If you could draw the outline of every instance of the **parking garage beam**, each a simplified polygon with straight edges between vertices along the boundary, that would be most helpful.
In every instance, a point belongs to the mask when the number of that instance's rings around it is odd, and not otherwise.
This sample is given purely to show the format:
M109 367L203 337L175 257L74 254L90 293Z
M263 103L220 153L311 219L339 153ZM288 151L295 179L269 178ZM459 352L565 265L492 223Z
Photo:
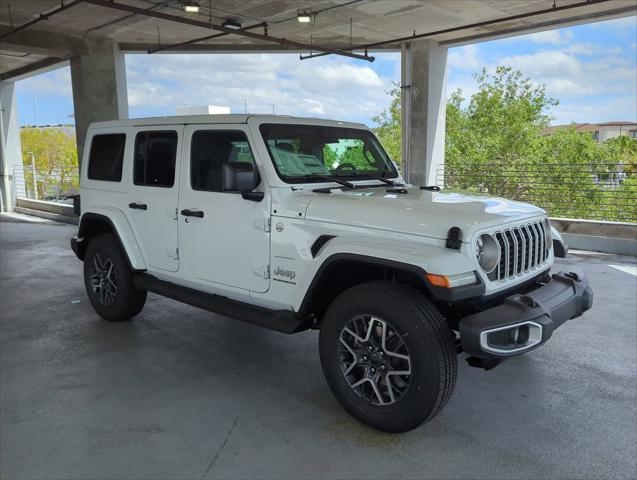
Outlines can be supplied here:
M401 49L401 56L402 154L403 173L407 181L415 185L435 185L438 172L444 164L446 100L446 71L447 49L432 40L418 40L404 43Z
M73 57L70 62L78 153L78 161L81 166L84 142L89 124L93 122L128 118L128 107L125 62L124 54L120 52L116 43L107 39L102 39L91 42L89 52Z

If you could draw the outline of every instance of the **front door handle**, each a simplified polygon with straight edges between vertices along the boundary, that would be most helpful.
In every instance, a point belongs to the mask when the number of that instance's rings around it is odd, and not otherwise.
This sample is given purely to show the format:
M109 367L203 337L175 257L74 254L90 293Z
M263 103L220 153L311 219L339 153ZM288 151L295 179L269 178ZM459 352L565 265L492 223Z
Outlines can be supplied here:
M133 202L128 204L129 208L133 209L146 210L148 209L147 204L143 203Z
M182 216L203 218L204 216L204 212L200 210L185 209L181 211Z

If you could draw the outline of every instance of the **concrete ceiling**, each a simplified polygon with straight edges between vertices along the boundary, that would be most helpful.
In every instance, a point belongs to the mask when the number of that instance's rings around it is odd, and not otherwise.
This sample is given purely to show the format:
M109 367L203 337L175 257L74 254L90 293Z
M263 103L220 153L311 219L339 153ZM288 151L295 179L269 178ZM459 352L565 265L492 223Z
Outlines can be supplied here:
M533 16L489 23L496 20L552 9L554 0L200 0L200 13L184 13L181 0L114 0L118 4L146 10L147 14L129 12L93 4L88 0L64 0L65 10L7 35L14 29L37 19L40 14L54 11L61 6L60 0L5 0L0 3L0 62L0 79L16 79L67 60L74 55L89 52L98 39L106 37L116 41L124 51L147 51L220 33L202 24L220 25L227 20L239 22L244 28L267 23L267 35L320 48L343 49L389 41L414 34L424 34L449 29L456 30L427 37L447 45L459 45L487 39L637 14L636 0L597 0L587 3L582 0L556 0L556 10ZM308 51L296 45L288 45L230 34L164 51ZM317 13L313 25L299 24L296 19L299 8ZM194 21L200 25L185 24L165 18L157 18L148 15L168 15ZM401 42L389 42L369 50L398 49ZM265 33L262 25L249 30L260 35Z

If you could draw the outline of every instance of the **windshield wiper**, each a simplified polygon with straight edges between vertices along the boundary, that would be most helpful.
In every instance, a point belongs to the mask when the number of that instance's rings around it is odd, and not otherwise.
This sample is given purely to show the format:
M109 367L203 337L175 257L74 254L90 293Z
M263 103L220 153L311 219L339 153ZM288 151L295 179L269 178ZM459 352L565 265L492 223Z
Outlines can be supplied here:
M350 189L354 189L355 185L350 182L347 181L342 179L335 176L321 175L313 175L312 178L317 178L331 181L346 187Z
M362 174L356 174L352 176L362 179L366 178L380 181L384 183L393 187L394 186L398 186L402 185L395 182L394 181L381 176L369 173L366 173Z

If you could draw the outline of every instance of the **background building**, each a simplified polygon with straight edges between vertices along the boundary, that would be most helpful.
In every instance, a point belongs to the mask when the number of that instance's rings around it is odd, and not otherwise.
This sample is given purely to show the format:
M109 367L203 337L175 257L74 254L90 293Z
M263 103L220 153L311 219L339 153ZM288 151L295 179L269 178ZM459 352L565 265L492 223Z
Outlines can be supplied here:
M637 140L637 123L626 121L610 121L612 122L594 123L574 123L566 125L558 125L548 127L542 130L542 134L546 135L550 135L560 128L574 128L580 132L590 132L594 139L598 142L604 142L609 139L618 137L622 135L626 135Z

